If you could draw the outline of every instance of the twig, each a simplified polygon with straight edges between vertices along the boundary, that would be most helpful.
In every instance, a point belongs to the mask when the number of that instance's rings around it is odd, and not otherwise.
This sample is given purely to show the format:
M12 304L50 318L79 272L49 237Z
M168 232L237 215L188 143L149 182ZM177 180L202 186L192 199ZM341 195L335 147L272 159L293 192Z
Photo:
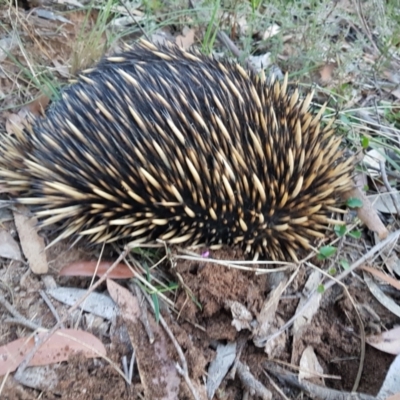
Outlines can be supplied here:
M50 310L58 323L61 323L60 327L64 329L65 326L64 325L61 321L61 320L57 311L53 305L51 301L48 297L46 293L42 290L39 291L41 292L39 292L42 298L43 299Z
M264 400L272 400L272 393L253 376L247 366L240 362L238 362L237 367L237 374L239 378L245 387L253 394L260 397Z
M149 341L150 344L153 344L155 340L154 334L150 325L148 318L148 312L146 304L143 305L145 306L141 307L140 306L141 312L139 318L141 321L147 334ZM140 305L144 303L143 292L137 284L135 284L134 286L133 284L133 289L138 299Z
M6 300L1 296L0 297L0 304L15 318L11 319L6 319L6 321L4 322L11 323L16 323L27 327L35 331L36 330L45 330L41 326L29 320L22 315Z
M268 378L270 383L274 388L281 396L284 400L289 400L289 399L282 390L275 382L269 374L264 370L263 372L266 377Z
M297 375L289 372L278 366L267 362L263 366L278 379L280 380L312 395L313 398L322 398L328 400L371 400L376 399L376 397L361 393L347 392L340 391L324 387L305 381L299 382Z

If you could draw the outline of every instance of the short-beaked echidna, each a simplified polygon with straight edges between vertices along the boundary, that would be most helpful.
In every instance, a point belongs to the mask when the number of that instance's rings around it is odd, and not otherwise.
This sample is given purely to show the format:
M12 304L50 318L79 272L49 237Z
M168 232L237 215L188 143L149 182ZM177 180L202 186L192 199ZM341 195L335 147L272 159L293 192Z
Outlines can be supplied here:
M62 223L60 239L75 235L87 235L95 243L126 239L140 243L150 243L157 239L173 244L220 246L224 244L241 246L254 257L297 260L298 249L307 249L315 238L324 237L338 196L351 186L352 159L345 159L339 147L341 139L334 134L333 120L324 125L321 121L322 110L316 115L309 111L312 94L301 100L297 90L288 93L286 78L283 83L264 78L242 68L239 64L227 61L218 61L195 50L185 51L173 45L157 46L143 41L126 51L104 59L94 68L82 72L76 82L63 91L62 98L51 106L45 118L37 118L34 123L1 139L0 182L11 192L18 192L17 202L37 206L36 213L43 225Z

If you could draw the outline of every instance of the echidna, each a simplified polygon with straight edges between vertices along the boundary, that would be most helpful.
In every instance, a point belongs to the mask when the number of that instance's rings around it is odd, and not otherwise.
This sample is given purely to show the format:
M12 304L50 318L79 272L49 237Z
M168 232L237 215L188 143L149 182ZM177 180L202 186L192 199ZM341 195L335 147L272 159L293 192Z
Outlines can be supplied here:
M307 249L315 238L322 238L333 221L331 217L338 196L351 186L352 159L345 159L339 147L341 139L334 134L333 122L321 123L322 109L315 115L309 111L312 93L300 101L298 91L287 92L287 77L283 83L266 79L242 68L239 64L227 61L218 61L195 50L185 51L172 45L157 46L143 41L124 52L104 59L94 68L80 73L78 81L62 92L62 99L51 106L45 118L38 118L33 124L2 139L0 162L0 182L11 192L20 192L17 202L37 206L36 215L44 226L55 223L63 223L60 239L75 235L87 235L93 243L108 242L125 239L139 243L149 243L159 239L171 244L206 245L215 248L224 244L241 246L254 257L297 260L298 249Z

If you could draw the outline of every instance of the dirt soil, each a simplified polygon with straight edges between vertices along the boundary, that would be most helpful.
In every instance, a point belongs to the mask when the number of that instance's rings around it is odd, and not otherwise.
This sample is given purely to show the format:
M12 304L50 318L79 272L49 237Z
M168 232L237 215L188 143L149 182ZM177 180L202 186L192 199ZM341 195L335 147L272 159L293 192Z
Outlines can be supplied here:
M240 361L249 367L253 375L274 393L274 398L280 398L266 377L263 366L268 359L263 349L255 346L249 331L237 332L232 325L232 315L227 304L232 300L242 304L257 316L266 297L285 275L280 272L257 276L253 273L240 271L216 264L190 261L178 261L174 270L165 264L160 270L176 278L179 273L186 288L181 287L176 293L175 305L179 313L178 317L163 313L183 351L188 364L191 380L201 381L215 355L216 342L238 342L241 347ZM360 360L360 331L352 304L340 286L336 285L324 294L320 308L295 349L289 337L274 358L276 360L297 365L299 360L292 360L293 354L300 355L307 346L313 347L325 374L337 378L325 380L327 386L338 390L351 391L355 380ZM86 359L77 355L62 363L50 367L51 375L57 384L49 390L38 391L22 385L9 376L5 381L2 398L7 399L61 398L70 399L103 399L107 398L136 399L142 398L143 390L138 373L135 368L132 386L127 386L123 379L107 361L99 359ZM8 301L13 301L13 307L26 317L49 329L55 323L54 318L38 292L46 288L40 276L33 275L23 263L12 262L0 269L3 294ZM353 277L344 282L353 298L360 308L366 333L375 332L377 325L389 327L399 322L374 299L359 278ZM89 326L84 317L80 323L80 327L101 339L106 346L108 356L119 366L124 356L130 357L132 350L123 321L118 319L110 323ZM363 372L358 391L374 395L378 392L393 357L367 346ZM298 296L310 272L304 266L279 302L277 314L281 320L286 321L294 314L299 300ZM244 389L237 379L226 377L216 393L216 399L242 399ZM2 345L28 333L16 323L5 324L10 315L2 308L0 331ZM82 259L82 254L88 250L69 249L59 245L54 262L49 261L55 271L75 258ZM58 277L54 275L56 283L64 287L88 287L90 279ZM242 253L233 251L214 252L211 256L219 259L242 260ZM54 305L61 318L67 314L68 308L53 300ZM289 398L295 398L298 392L288 386L282 388ZM74 313L67 320L66 327L72 327L78 318ZM173 359L177 359L175 348L169 342L168 349ZM180 398L191 398L183 383ZM4 288L12 288L13 297L7 292ZM374 315L367 313L368 308L374 310ZM106 292L106 287L101 287L99 292ZM189 289L196 303L188 295ZM157 365L152 365L153 371L157 369Z

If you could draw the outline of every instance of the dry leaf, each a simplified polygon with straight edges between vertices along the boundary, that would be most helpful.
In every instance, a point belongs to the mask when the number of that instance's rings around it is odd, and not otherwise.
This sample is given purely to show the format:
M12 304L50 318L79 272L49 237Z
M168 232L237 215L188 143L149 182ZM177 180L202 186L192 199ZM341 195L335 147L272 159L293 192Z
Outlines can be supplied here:
M7 133L12 134L14 134L16 131L24 129L23 120L26 119L18 114L11 114L8 118L6 122L6 129Z
M266 40L276 35L280 32L280 26L276 24L273 24L266 29L262 36L262 40Z
M366 342L373 347L383 352L395 355L400 355L400 325L390 330L378 335L370 336L366 338Z
M301 357L299 367L300 365L300 370L298 379L300 383L304 380L308 380L316 384L324 384L323 379L319 377L324 374L323 368L319 362L314 351L313 347L308 346L304 351Z
M369 272L375 276L391 285L397 289L400 290L400 281L383 273L383 272L371 267L365 266L361 266L360 269L362 269L368 272Z
M327 84L331 82L332 78L332 74L337 65L336 63L327 63L319 70L320 78L320 83L323 84Z
M400 193L381 193L377 194L368 196L368 200L370 201L373 206L375 210L385 213L392 214L396 214L399 212L396 210L400 209Z
M377 148L373 149L372 149L367 152L363 159L363 163L367 166L368 171L371 176L376 177L380 176L380 162L386 163L386 159L384 156L385 152L383 148L375 149Z
M22 257L18 243L13 238L10 233L3 229L1 229L0 232L0 257L21 261Z
M377 399L381 399L392 400L396 399L396 395L399 398L398 394L400 393L400 373L399 375L400 367L400 355L397 355L388 370L386 374L385 379L376 397Z
M379 302L387 309L394 314L400 318L400 306L391 298L386 295L379 287L369 276L369 275L364 272L363 274L364 280L368 287L370 291Z
M232 314L233 319L231 324L237 331L241 331L243 329L247 329L251 331L252 330L251 323L253 319L252 315L244 305L237 301L226 301L226 305L230 310Z
M302 310L301 314L295 319L292 332L293 334L292 355L291 362L297 365L299 354L297 350L303 348L302 341L304 331L308 329L313 322L313 316L318 312L322 296L320 293L316 292L309 299L309 293L313 292L318 286L321 281L322 275L318 270L313 270L306 283L303 293L296 310L296 314ZM305 308L303 304L307 304Z
M92 277L96 273L97 277L102 277L114 263L105 261L99 263L96 261L79 261L70 264L64 267L59 273L60 276L87 276ZM135 276L135 272L130 269L127 265L123 263L118 263L108 275L109 279L127 279L131 278Z
M118 315L118 308L114 301L106 294L96 293L98 292L93 292L88 295L88 297L81 303L80 308L87 312L92 313L103 318L110 320ZM84 296L87 294L87 289L83 289L67 287L59 287L47 290L47 293L59 302L72 306Z
M19 205L17 209L14 213L15 224L19 235L21 245L23 252L29 263L30 269L36 274L44 274L48 272L48 265L46 256L44 239L38 235L36 228L37 220L31 216L31 218L27 217L28 211L26 207Z
M31 113L36 116L39 116L44 115L46 107L47 107L50 101L50 98L46 95L43 94L36 99L30 103L26 105L27 110Z
M234 342L232 343L227 343L226 345L218 344L216 351L216 355L214 359L210 364L208 371L207 386L207 394L209 399L213 399L215 393L219 387L222 381L235 360L236 352L236 343Z
M106 355L106 349L99 339L87 332L79 330L67 329L62 329L55 332L37 351L28 366L33 366L46 365L66 361L73 354L77 352L82 352L88 358L98 357ZM16 370L25 357L33 348L35 344L35 336L21 338L0 347L0 376ZM43 332L38 334L39 338L48 334Z
M182 32L182 35L177 36L175 41L178 46L186 50L190 48L194 43L195 35L195 31L186 27L185 26Z

